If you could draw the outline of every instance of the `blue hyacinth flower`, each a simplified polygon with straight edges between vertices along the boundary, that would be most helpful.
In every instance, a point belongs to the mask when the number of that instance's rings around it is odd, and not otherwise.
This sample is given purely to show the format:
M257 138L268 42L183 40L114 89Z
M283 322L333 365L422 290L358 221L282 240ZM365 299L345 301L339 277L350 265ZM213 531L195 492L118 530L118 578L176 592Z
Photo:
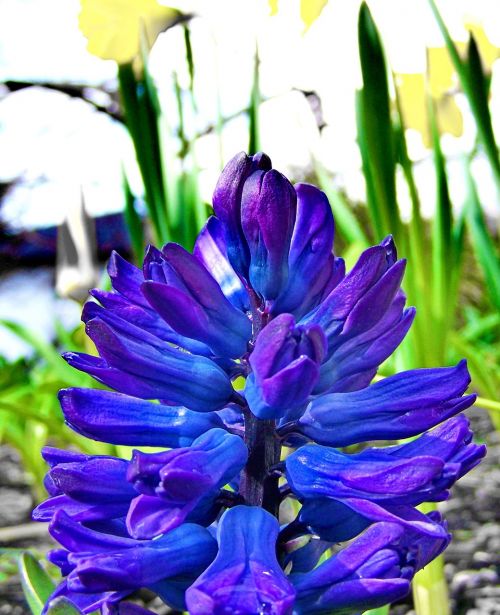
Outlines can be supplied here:
M145 587L170 607L195 614L296 615L315 613L353 614L404 597L416 572L440 553L451 539L439 513L422 514L417 505L446 499L453 484L484 457L484 447L474 444L467 420L458 414L474 402L475 395L464 395L471 382L466 364L407 371L372 383L380 365L401 343L416 315L400 289L405 267L390 237L365 251L347 274L343 260L334 254L334 221L326 195L311 184L293 185L273 168L266 154L238 155L225 167L214 192L214 213L197 238L192 254L176 244L148 249L141 269L114 253L108 265L112 291L93 290L81 316L100 356L68 353L65 360L113 390L69 388L58 395L67 425L79 434L98 441L134 447L127 459L46 448L42 454L50 467L44 483L50 497L33 511L35 520L48 521L52 537L62 545L47 557L60 568L63 579L48 603L64 596L83 614L97 610L106 615L148 615L133 602L135 591ZM348 453L338 448L373 441L379 445ZM412 442L387 445L392 441L416 436ZM296 510L292 521L283 511ZM290 497L294 506L281 506ZM332 545L350 540L343 548Z

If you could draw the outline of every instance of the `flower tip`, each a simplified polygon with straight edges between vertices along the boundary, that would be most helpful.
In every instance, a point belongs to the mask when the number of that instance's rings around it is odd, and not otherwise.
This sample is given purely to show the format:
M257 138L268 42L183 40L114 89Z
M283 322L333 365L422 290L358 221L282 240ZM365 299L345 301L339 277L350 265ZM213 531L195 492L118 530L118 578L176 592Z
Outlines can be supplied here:
M253 161L256 165L259 170L270 170L272 167L272 162L269 156L263 152L258 152L251 157Z

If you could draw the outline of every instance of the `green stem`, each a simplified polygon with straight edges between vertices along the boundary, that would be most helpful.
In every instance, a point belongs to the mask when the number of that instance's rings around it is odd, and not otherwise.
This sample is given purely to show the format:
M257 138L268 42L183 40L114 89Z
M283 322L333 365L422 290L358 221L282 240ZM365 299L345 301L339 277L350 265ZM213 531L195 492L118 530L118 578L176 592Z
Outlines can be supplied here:
M418 615L450 615L450 610L448 588L444 572L444 561L443 556L439 556L431 562L416 574L413 581L412 586L415 609ZM427 513L438 509L435 504L427 503L418 507L421 511Z

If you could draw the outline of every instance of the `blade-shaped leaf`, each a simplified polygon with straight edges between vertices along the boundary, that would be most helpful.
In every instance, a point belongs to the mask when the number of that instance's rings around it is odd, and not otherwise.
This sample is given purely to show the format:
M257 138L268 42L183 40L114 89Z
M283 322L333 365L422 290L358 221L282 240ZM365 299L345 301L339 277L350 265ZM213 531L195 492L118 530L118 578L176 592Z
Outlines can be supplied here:
M473 37L470 37L467 60L462 60L438 9L435 0L428 0L431 8L448 50L451 60L459 78L462 89L467 98L477 126L478 132L488 158L497 186L500 193L500 161L492 129L491 118L488 107L486 82L477 46Z
M142 220L135 207L135 198L131 190L125 173L123 173L123 185L125 200L124 218L130 238L132 250L134 256L134 260L139 266L142 262L145 246L144 239L144 232Z
M260 79L259 75L260 61L258 51L256 47L254 58L254 64L253 79L250 99L249 112L249 154L252 155L256 153L260 150L260 123L259 118L261 97L260 88Z
M372 187L368 195L374 202L370 208L378 239L391 232L399 239L401 223L396 198L396 167L387 72L387 68L380 36L367 5L363 2L360 9L358 23L358 36L363 85L359 98L359 113L358 132L362 154L364 148L364 168L369 167L369 181Z
M48 575L43 569L37 560L29 553L23 553L19 558L19 569L23 591L31 611L35 615L40 615L45 603L53 592L55 587L54 584Z
M494 243L487 227L482 209L479 200L474 180L471 173L469 164L466 167L466 175L468 191L467 200L467 224L470 234L476 257L482 269L486 282L486 287L492 304L498 309L500 309L500 260L496 252Z

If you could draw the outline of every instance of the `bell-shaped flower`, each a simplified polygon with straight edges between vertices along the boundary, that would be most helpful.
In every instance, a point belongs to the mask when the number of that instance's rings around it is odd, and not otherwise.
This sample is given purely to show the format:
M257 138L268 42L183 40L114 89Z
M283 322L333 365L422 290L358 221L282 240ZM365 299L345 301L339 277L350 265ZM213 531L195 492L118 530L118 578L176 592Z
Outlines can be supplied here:
M297 592L297 600L294 611L298 615L320 614L345 615L357 613L384 605L404 597L409 593L411 580L415 573L445 549L449 541L449 535L438 514L431 514L432 523L442 525L441 537L437 538L420 535L406 530L399 525L390 523L376 523L345 548L309 572L291 574L290 578Z
M45 478L45 486L51 497L37 506L33 512L33 519L40 521L50 521L58 510L62 510L74 520L89 523L112 519L125 518L130 505L137 492L127 480L128 461L106 456L91 456L63 451L46 446L41 453L51 467Z
M60 567L65 579L47 602L47 608L55 597L64 596L85 614L91 612L106 602L115 602L136 590L170 580L198 574L212 561L216 553L216 543L209 531L198 525L186 524L153 541L139 541L131 538L98 532L83 526L69 518L63 511L59 511L50 523L49 532L64 548L51 553L50 560Z
M241 203L241 217L243 233L249 247L250 257L248 280L258 295L269 301L277 298L287 285L289 277L288 257L295 220L297 198L293 185L280 173L271 168L271 170L257 171L248 178L243 187Z
M210 429L223 427L223 422L215 412L200 413L182 407L159 404L115 392L95 389L71 388L60 390L59 397L62 411L66 422L74 431L92 439L118 445L175 448L188 446L198 437Z
M239 615L253 615L257 613L266 613L270 615L289 615L294 602L295 592L276 559L276 542L279 531L278 520L261 508L246 506L237 506L226 511L220 520L217 529L218 553L214 561L186 592L186 601L190 615L201 615L231 613Z
M228 248L225 240L224 227L216 217L211 216L201 231L196 240L193 253L196 257L212 275L229 301L237 308L244 312L249 311L251 306L248 292L229 261Z
M271 321L259 334L249 360L252 371L246 379L245 397L253 414L262 419L279 418L286 416L291 419L297 411L304 409L313 388L319 377L320 365L326 351L326 340L320 326L296 326L294 317L289 314L281 314Z
M107 271L114 291L105 291L98 289L94 289L89 293L100 303L92 302L86 302L81 318L85 322L97 316L108 319L111 323L117 319L126 321L140 327L157 338L159 342L166 342L185 349L194 354L209 356L212 352L206 345L189 337L182 336L171 328L167 323L151 306L144 296L142 290L142 285L146 279L145 272L150 279L156 279L154 274L158 272L157 260L156 255L162 253L150 247L146 253L144 265L142 271L124 259L117 253L113 252L108 263Z
M245 353L252 331L251 323L247 316L227 299L216 280L196 257L177 244L167 244L156 257L163 260L161 272L166 271L165 280L158 280L145 270L146 279L141 288L144 295L155 311L178 333L186 337L190 337L208 345L216 356L237 358Z
M81 353L65 353L64 357L70 365L91 375L101 382L120 392L144 399L164 399L170 404L179 404L198 411L209 411L221 408L231 399L234 393L228 376L216 363L204 356L193 355L164 343L160 344L157 338L137 326L118 319L112 324L97 316L86 323L86 332L95 344L101 357L97 357Z
M335 259L332 254L334 234L334 221L330 205L326 196L321 190L309 184L298 183L294 186L297 197L297 211L288 258L289 275L287 284L273 304L271 310L273 314L292 313L299 318L315 307L323 294L337 284L343 276L343 259Z
M100 356L67 353L67 361L115 391L72 388L59 393L65 421L77 433L102 442L137 447L131 460L48 449L43 453L50 466L45 482L50 497L33 513L36 519L50 521L51 534L62 546L48 554L65 579L52 598L67 598L86 615L100 608L102 615L146 615L123 602L131 593L144 586L168 606L197 615L353 613L386 603L407 593L413 573L442 550L449 537L438 515L425 515L416 508L421 502L443 500L454 482L484 456L484 448L473 444L466 420L453 416L473 403L474 395L464 396L470 380L465 361L454 367L408 371L371 384L379 367L403 339L415 315L400 288L406 262L399 260L391 236L365 251L347 275L343 261L333 254L334 222L326 195L308 184L291 185L264 154L238 155L226 165L214 193L214 213L197 238L192 255L176 244L148 249L141 270L113 253L108 268L112 291L93 290L81 316ZM332 448L376 440L396 440L415 436L443 424L413 442L349 455ZM345 550L323 561L334 543L355 539ZM281 462L282 445L295 449ZM299 499L299 512L289 501Z
M150 538L165 533L178 526L186 520L208 525L213 521L218 511L216 500L221 488L237 476L247 461L248 451L242 439L221 429L212 429L195 440L190 447L150 454L135 451L127 472L127 478L140 494L131 504L127 518L127 526L131 535L136 538Z
M271 161L267 155L260 153L253 156L247 156L243 151L230 160L224 168L215 188L213 196L213 207L216 215L223 225L229 261L239 275L247 277L250 258L249 249L243 234L241 205L243 190L246 182L253 174L271 169Z
M405 309L405 297L400 288L405 266L405 260L397 260L397 254L392 237L387 237L380 245L372 247L363 252L355 266L301 322L320 325L325 332L328 342L328 355L322 367L320 379L315 389L315 393L350 391L361 389L370 383L380 364L391 354L404 338L416 314L413 308Z
M426 501L438 501L448 498L448 489L465 473L477 465L485 453L485 447L471 442L472 436L466 417L462 416L451 419L410 443L386 448L369 448L357 454L345 454L334 448L317 445L306 445L286 458L286 476L292 490L305 504L301 519L316 531L324 524L325 512L336 513L328 516L333 526L342 518L342 508L334 505L330 511L327 505L314 506L314 499L327 498L345 505L355 513L354 518L347 521L356 534L359 530L359 524L367 520L399 522L406 527L434 535L442 528L438 525L429 524L427 518L413 507ZM323 539L332 540L338 538L339 528L333 527L331 533L327 531L320 534ZM313 511L307 509L307 501L313 501ZM319 520L320 526L316 528L315 519Z
M417 435L451 417L468 407L475 401L475 395L462 396L471 381L465 360L453 367L411 370L391 376L358 391L343 393L332 393L316 397L298 420L282 427L282 433L291 432L301 433L319 443L337 447L342 447L365 441L376 440L401 439Z

